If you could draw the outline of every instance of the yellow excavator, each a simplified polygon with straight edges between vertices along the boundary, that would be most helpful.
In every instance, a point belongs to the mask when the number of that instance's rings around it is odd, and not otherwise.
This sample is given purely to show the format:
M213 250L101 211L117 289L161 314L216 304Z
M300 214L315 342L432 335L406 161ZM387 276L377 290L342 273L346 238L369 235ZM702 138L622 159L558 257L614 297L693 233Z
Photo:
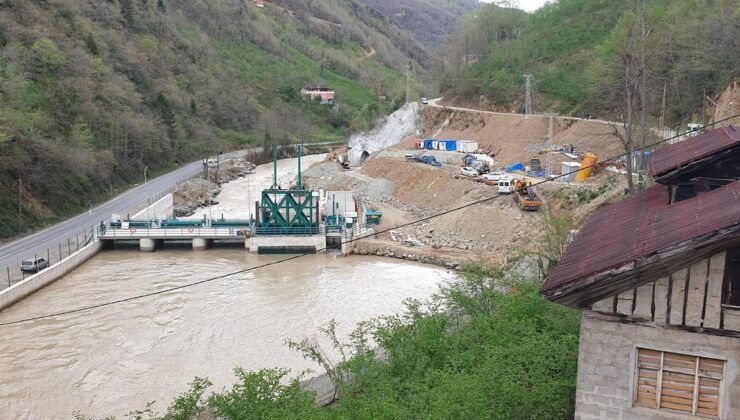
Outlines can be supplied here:
M513 193L512 195L514 200L522 210L529 211L538 211L543 203L541 198L537 195L532 187L532 181L525 179L516 179L513 183Z

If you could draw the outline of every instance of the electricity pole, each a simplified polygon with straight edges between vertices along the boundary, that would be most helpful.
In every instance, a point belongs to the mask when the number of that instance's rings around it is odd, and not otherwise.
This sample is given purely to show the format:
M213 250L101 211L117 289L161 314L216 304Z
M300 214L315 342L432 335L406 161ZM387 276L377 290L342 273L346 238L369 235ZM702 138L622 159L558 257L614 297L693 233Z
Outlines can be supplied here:
M550 151L552 150L553 128L553 124L556 113L548 113L549 118L548 137L547 141L546 166L546 171L548 175L552 174L551 161L551 155Z
M22 230L22 179L20 175L19 174L18 183L18 199L19 197L18 206L18 223L19 231Z
M411 73L412 67L410 61L407 68L406 77L407 77L406 96L406 102L408 105L411 101Z
M524 113L526 118L532 114L531 84L532 78L532 74L526 74L522 76L525 78L525 111Z

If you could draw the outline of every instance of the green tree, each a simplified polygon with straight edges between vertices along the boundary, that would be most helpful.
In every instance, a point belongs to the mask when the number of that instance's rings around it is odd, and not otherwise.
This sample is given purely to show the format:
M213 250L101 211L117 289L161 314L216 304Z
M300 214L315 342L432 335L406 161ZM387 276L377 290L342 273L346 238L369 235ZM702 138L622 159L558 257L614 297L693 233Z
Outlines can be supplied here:
M66 54L62 51L60 49L54 41L46 37L41 37L35 41L31 48L33 55L34 65L40 70L46 73L50 73L58 69L66 60Z

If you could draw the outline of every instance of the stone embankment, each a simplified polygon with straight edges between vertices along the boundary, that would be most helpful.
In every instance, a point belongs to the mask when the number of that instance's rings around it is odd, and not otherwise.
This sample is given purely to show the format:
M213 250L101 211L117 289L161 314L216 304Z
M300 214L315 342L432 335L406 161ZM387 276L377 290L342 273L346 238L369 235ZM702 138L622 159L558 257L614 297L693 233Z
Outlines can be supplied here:
M174 208L173 212L175 217L188 217L193 215L197 209L205 206L218 204L215 198L221 191L221 185L236 179L244 177L253 170L255 166L251 163L242 159L235 159L223 163L218 169L218 173L211 173L210 180L199 178L194 179L183 184L174 194Z
M422 263L435 265L451 269L459 269L463 261L459 259L436 255L425 252L420 249L401 247L376 243L369 243L361 242L356 244L353 253L360 255L372 255L407 260Z

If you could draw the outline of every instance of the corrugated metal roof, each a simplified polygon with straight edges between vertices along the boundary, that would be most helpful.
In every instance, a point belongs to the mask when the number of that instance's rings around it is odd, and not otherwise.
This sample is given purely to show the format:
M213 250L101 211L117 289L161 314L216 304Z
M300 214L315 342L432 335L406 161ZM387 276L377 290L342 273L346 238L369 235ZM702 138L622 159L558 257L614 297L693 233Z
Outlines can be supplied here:
M659 176L669 171L691 163L730 148L735 147L740 145L740 128L736 126L730 126L713 130L681 142L669 145L655 151L653 155L650 172L651 176Z
M604 208L592 215L567 250L565 255L542 287L543 292L548 293L565 286L571 286L593 275L645 258L673 245L740 223L740 181L736 181L725 186L690 199L669 205L668 186L656 185L627 199Z

